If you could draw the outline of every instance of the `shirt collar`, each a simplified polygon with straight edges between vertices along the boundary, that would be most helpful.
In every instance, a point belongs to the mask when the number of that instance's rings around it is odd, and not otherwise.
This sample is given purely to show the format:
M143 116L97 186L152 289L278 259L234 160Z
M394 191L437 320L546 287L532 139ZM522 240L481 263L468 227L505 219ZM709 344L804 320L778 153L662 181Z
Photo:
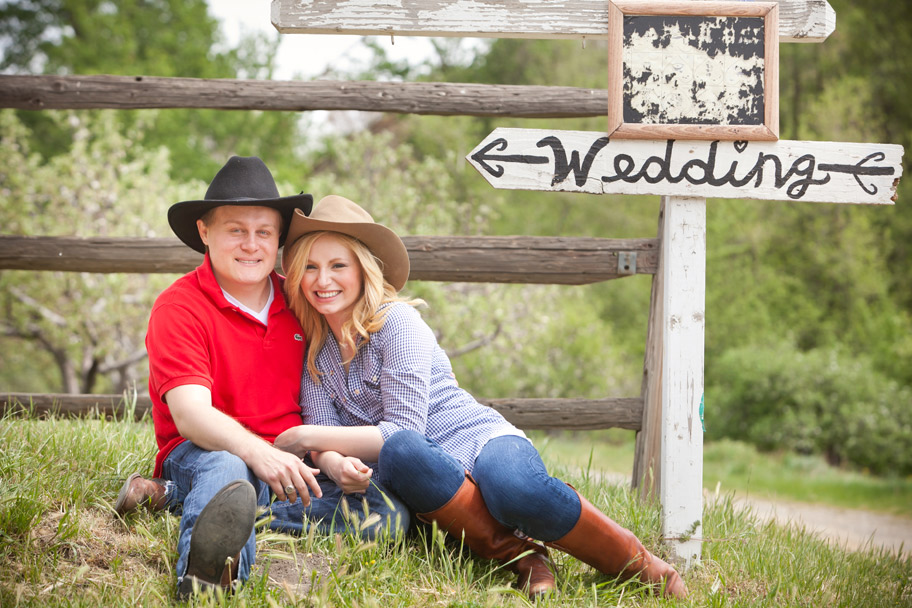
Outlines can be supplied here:
M207 294L219 308L235 308L225 297L221 287L218 283L212 269L209 255L206 251L203 261L196 271L201 289ZM269 316L276 314L286 308L283 288L284 278L279 276L274 269L268 276L271 281L275 295L269 311Z

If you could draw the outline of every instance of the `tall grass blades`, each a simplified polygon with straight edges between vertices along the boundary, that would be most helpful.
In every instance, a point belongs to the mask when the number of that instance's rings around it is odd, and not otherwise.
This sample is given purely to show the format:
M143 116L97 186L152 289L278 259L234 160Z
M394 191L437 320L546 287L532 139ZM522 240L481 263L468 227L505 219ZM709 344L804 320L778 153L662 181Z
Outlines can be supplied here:
M33 420L8 416L0 420L0 595L0 606L69 606L90 608L170 605L173 601L178 519L172 515L141 510L119 520L111 507L122 480L134 469L149 475L155 445L151 425L130 420L109 421L96 418ZM730 496L709 497L703 519L703 562L684 575L692 596L682 604L656 597L649 588L634 580L622 581L601 574L564 553L552 551L559 592L536 603L543 608L562 606L804 606L885 607L912 605L911 560L873 549L851 553L830 545L803 529L761 522L750 513L735 509ZM247 583L238 593L191 600L193 606L409 607L414 606L467 607L531 606L529 601L514 585L515 576L499 564L475 557L457 540L431 526L420 527L405 536L364 543L349 535L322 535L313 528L300 538L263 530L257 537L257 562ZM664 556L658 505L642 503L622 485L608 484L598 456L585 447L577 465L565 467L544 454L549 467L617 521L635 532L649 549ZM350 513L351 521L368 522L370 514Z

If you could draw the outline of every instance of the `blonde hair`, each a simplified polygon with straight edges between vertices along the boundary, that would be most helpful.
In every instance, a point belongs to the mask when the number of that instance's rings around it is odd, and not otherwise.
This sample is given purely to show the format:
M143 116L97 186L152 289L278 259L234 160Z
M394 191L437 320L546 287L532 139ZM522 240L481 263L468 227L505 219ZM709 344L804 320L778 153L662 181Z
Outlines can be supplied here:
M311 306L304 295L301 285L314 243L322 236L327 235L334 237L354 254L362 273L362 292L352 312L352 317L343 324L341 345L348 346L348 352L353 353L342 362L349 363L360 348L370 340L370 335L381 330L390 307L383 305L395 302L404 302L413 306L425 304L423 300L402 298L396 290L383 276L382 261L375 257L367 246L356 238L342 233L326 231L315 231L304 235L291 245L288 255L287 272L284 288L288 305L301 324L308 340L307 357L307 370L314 382L320 384L320 376L323 372L316 367L316 358L331 331L325 318ZM355 336L361 336L361 344L356 344Z

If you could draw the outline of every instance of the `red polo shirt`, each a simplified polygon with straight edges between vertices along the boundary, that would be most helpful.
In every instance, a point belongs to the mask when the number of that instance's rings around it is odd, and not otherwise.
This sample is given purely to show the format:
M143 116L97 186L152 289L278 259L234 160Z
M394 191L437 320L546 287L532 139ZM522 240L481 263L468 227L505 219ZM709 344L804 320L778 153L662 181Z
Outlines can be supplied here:
M275 296L269 311L267 327L228 302L215 278L207 255L198 268L179 279L159 295L152 309L146 341L150 367L149 388L153 406L153 421L159 450L155 462L155 476L160 476L163 462L172 449L185 440L179 434L163 396L171 389L182 385L195 384L210 388L213 406L235 419L255 434L270 442L279 434L290 427L302 424L299 391L306 343L299 323L286 305L282 289L283 279L274 272L270 274Z

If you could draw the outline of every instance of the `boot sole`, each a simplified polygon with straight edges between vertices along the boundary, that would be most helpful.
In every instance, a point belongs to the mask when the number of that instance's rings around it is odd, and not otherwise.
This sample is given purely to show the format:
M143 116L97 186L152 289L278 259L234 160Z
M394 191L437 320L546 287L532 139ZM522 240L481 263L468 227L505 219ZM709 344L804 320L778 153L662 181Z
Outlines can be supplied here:
M127 498L132 481L141 476L140 473L133 473L125 481L120 490L114 506L115 512L122 517L134 509L125 509L124 504Z
M244 547L254 527L256 510L256 497L254 487L247 480L239 480L227 484L212 498L199 515L192 532L186 573L181 582L178 592L178 597L187 597L193 593L194 582L201 588L219 588L228 557L235 557Z

